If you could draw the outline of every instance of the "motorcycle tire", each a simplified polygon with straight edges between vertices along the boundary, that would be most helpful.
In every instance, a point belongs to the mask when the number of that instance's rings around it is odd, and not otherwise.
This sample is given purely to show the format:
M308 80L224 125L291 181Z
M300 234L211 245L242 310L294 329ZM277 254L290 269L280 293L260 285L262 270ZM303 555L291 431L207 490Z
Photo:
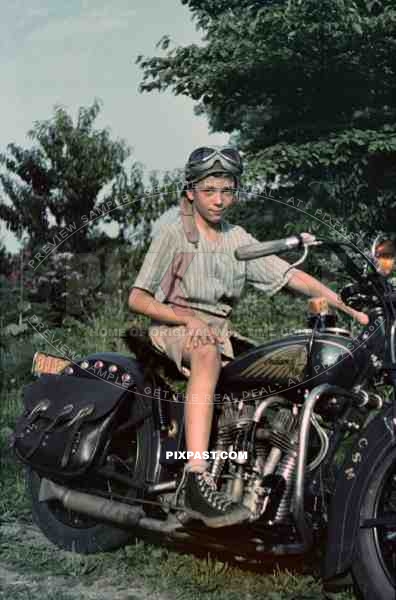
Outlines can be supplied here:
M57 546L62 549L83 554L91 554L113 550L123 546L134 539L133 531L124 529L116 525L100 522L91 517L65 508L59 500L51 500L47 502L39 502L39 495L41 476L31 468L27 467L26 479L28 495L31 501L33 520L48 539ZM133 476L137 479L143 480L150 460L153 455L153 435L155 438L155 430L152 416L147 416L136 429L135 439L137 447L135 451L136 459ZM147 398L134 397L133 402L133 416L139 416L147 412ZM136 490L129 489L128 498L136 497Z
M357 597L363 600L396 600L396 571L394 567L394 563L396 556L396 526L390 530L382 527L372 528L360 528L356 542L356 550L352 570ZM375 519L389 513L389 503L396 516L396 449L393 449L377 468L374 476L366 490L360 512L360 518L361 522L367 519ZM392 539L390 547L388 541ZM393 562L393 567L389 562Z

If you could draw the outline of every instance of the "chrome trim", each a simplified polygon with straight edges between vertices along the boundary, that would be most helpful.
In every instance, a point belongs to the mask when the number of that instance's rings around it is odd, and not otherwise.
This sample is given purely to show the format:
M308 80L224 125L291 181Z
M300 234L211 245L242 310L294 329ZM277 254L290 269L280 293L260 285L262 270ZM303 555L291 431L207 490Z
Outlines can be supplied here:
M147 490L147 493L155 493L160 494L168 491L172 491L176 489L177 485L177 484L176 480L172 480L170 481L166 481L148 486Z
M316 333L328 333L334 335L342 335L352 337L352 335L350 331L346 329L342 328L334 327L328 327L316 330ZM312 328L307 328L305 329L299 329L291 330L290 332L283 334L283 337L290 335L299 335L308 334L308 335L312 334Z
M254 423L258 424L263 417L267 409L274 404L280 404L281 406L290 407L291 403L284 397L278 395L274 396L270 396L269 398L263 400L255 410L253 418Z
M292 249L296 248L301 244L300 239L298 236L294 235L294 236L287 237L285 240L285 242L288 248Z
M283 335L283 336L296 335L304 335L302 334L311 335L312 333L312 329L306 328L308 329L301 329L291 330L291 331L284 334Z
M345 335L349 337L352 337L351 332L348 330L343 328L335 327L328 327L321 330L321 332L334 334L336 335L340 334L341 335Z
M296 475L293 497L293 507L292 512L299 532L302 538L303 542L304 551L308 550L312 545L314 541L313 532L312 528L305 515L305 487L307 468L307 460L309 436L312 422L311 418L316 404L322 395L331 393L343 395L346 391L339 387L325 383L313 388L310 392L306 391L304 398L305 402L303 406L299 429Z
M34 370L35 362L36 358L39 353L39 351L36 351L34 354L32 361L31 372L33 374L34 374Z
M396 329L396 321L394 321L391 327L390 341L391 345L391 359L392 363L396 363L396 346L395 348L396 341L395 337Z

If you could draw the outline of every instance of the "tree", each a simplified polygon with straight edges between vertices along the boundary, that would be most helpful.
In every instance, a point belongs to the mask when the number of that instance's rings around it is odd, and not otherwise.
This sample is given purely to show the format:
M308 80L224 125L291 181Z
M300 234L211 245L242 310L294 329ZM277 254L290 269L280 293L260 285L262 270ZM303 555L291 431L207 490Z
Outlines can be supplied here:
M76 124L63 107L57 106L52 119L35 122L29 134L34 146L25 149L12 143L7 146L7 153L0 155L0 164L3 168L0 174L0 216L23 243L21 253L24 257L22 272L24 287L28 286L27 295L34 306L38 305L40 314L44 311L49 322L59 325L69 313L84 319L97 301L97 295L115 268L113 257L122 254L124 271L132 270L125 265L125 257L129 255L129 263L135 271L149 242L152 224L160 214L177 201L177 179L175 174L166 175L161 182L152 172L147 190L143 183L143 167L135 161L127 170L124 163L130 155L130 149L124 141L111 139L109 131L94 128L101 104L96 100L89 108L80 107ZM111 237L98 226L114 222L118 224L119 232L115 239Z
M57 106L52 119L35 123L28 135L34 142L33 148L25 149L12 143L7 146L7 153L0 156L0 164L6 169L0 175L2 188L10 203L0 203L0 217L4 219L8 228L20 237L23 231L27 232L33 247L37 244L42 245L54 238L64 228L74 226L76 230L64 243L64 250L81 252L90 250L89 235L96 222L91 218L85 227L82 215L89 215L98 202L98 196L106 187L124 176L123 164L130 152L124 141L112 141L108 130L94 130L94 124L100 110L100 103L96 100L91 107L79 109L76 125L65 109ZM108 199L110 193L105 193L102 202Z
M212 131L229 131L232 140L245 150L249 165L248 181L261 180L278 183L277 197L281 204L272 204L272 222L270 227L259 218L259 208L253 208L252 229L261 238L307 226L328 232L328 223L312 218L312 207L339 220L343 227L336 227L333 233L354 234L355 240L378 229L395 230L396 204L394 192L396 145L396 52L396 11L392 1L314 0L182 0L190 9L203 35L203 44L171 48L171 40L165 35L158 44L166 56L145 57L136 58L144 73L140 91L169 90L196 100L196 114L207 114ZM286 201L292 197L302 199L311 212L308 216L287 206ZM282 227L276 226L281 215Z
M11 254L7 251L3 241L0 237L0 275L9 276L12 271L12 259Z

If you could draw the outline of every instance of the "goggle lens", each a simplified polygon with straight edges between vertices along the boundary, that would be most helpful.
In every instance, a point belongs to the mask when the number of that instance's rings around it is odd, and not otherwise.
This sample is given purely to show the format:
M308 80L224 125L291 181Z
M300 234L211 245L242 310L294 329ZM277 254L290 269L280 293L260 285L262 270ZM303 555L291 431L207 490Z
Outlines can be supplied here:
M215 149L214 148L204 147L200 147L193 151L190 155L188 161L188 163L192 164L190 163L200 162L206 159L215 153Z
M239 165L242 163L241 158L239 152L235 149L230 147L220 148L221 149L206 147L200 147L193 151L190 155L188 160L188 164L198 163L204 161L213 155L217 153L221 155L226 159Z
M228 147L224 148L223 147L220 151L222 155L239 164L241 163L241 157L239 153L236 149Z

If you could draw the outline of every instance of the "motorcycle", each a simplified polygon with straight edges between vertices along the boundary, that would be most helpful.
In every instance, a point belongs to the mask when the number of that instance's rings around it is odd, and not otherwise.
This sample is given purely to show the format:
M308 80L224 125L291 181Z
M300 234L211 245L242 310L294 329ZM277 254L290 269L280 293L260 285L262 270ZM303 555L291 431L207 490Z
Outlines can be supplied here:
M356 336L337 325L336 318L319 299L311 299L307 326L263 345L242 336L231 337L236 357L222 367L215 394L213 423L210 441L210 469L218 488L249 509L249 521L219 528L208 527L184 506L181 479L186 457L184 437L184 394L178 390L187 379L167 356L153 346L142 329L130 328L126 338L134 356L111 352L92 353L74 362L38 352L32 362L36 380L24 387L24 409L16 424L12 444L17 458L25 464L34 520L46 536L59 547L82 553L106 551L125 545L145 530L157 533L164 542L180 542L253 563L272 556L301 555L324 546L323 579L327 589L335 589L345 576L352 576L356 590L364 600L394 600L396 582L396 291L390 277L395 261L395 243L378 237L368 254L349 243L311 237L294 237L240 247L234 253L239 260L249 260L302 247L303 255L293 266L303 263L311 247L327 248L336 254L353 280L340 291L344 303L369 315L369 324Z

